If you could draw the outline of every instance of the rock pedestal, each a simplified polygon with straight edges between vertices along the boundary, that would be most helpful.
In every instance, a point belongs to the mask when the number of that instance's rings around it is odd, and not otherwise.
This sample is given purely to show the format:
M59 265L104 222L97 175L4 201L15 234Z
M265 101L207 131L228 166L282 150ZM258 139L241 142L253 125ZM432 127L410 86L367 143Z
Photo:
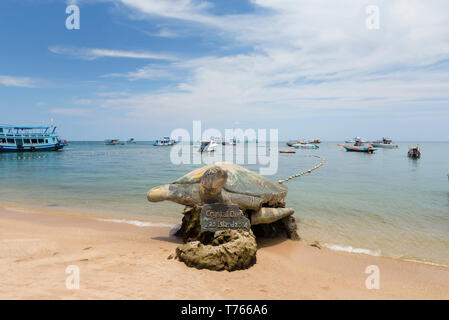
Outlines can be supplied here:
M257 244L253 231L233 230L216 231L210 244L205 245L199 241L192 241L180 246L176 250L177 258L188 266L200 269L204 268L217 271L226 270L231 271L245 269L253 265L256 261Z
M299 240L295 218L290 216L270 224L261 224L252 226L250 231L226 229L214 232L201 232L201 206L185 207L181 228L177 231L176 236L182 237L185 244L180 246L176 250L177 258L188 266L200 269L207 269L219 271L224 270L230 271L244 269L251 267L256 261L257 244L255 235L263 237L276 237L281 235L285 235L292 240Z

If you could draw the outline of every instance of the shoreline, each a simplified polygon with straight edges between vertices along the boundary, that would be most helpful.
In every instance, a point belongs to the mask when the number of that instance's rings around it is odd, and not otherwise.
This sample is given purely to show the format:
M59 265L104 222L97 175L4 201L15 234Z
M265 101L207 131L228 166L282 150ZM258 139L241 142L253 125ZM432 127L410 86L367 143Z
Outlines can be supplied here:
M172 236L172 228L161 226L139 226L100 220L82 215L27 208L16 211L2 207L0 211L0 293L0 299L449 299L449 268L370 255L335 251L325 248L318 249L303 241L297 242L285 239L259 239L258 244L257 262L251 269L232 272L219 272L189 268L177 260L168 258L182 241ZM65 287L66 269L70 265L80 266L80 290L69 290ZM369 265L378 265L380 272L380 290L368 290L364 284L368 276L365 272Z
M176 228L180 226L182 217L181 213L176 217L151 214L151 219L147 219L141 215L133 215L129 217L123 218L125 215L120 211L94 210L88 210L76 208L37 206L33 204L19 204L15 202L6 202L0 199L0 210L4 209L22 212L26 211L32 213L70 216L106 222L133 225L139 227L163 227ZM351 254L360 254L375 257L383 257L383 258L415 263L434 266L449 268L449 265L429 261L410 258L392 257L394 256L384 255L380 249L370 249L349 245L343 245L332 243L319 242L319 245L324 249L336 252L343 252ZM300 235L303 243L310 245L318 241L314 239L304 238Z

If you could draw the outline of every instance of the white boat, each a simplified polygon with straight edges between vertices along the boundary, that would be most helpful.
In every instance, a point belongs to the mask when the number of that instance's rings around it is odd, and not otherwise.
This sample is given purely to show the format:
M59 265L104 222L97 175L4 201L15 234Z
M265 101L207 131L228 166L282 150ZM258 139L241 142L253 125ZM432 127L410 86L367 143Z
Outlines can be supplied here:
M172 146L177 143L177 141L168 137L163 137L162 139L158 139L153 142L153 146L159 146L157 147L166 146Z
M200 148L197 150L202 153L207 152L212 152L216 151L218 144L213 140L209 140L205 141L202 141L201 144Z
M353 138L353 140L348 140L344 142L348 144L363 143L361 144L365 143L369 143L368 142L367 140L360 137L357 137Z
M294 144L291 146L297 149L318 149L319 147L319 146L315 144L305 143L297 144L299 143L295 144Z
M376 141L370 144L374 147L379 148L386 148L391 149L398 148L398 146L397 144L393 144L391 138L385 137L383 137L382 140Z
M218 145L236 145L236 143L235 138L231 139L221 138L211 138L211 140L215 142Z

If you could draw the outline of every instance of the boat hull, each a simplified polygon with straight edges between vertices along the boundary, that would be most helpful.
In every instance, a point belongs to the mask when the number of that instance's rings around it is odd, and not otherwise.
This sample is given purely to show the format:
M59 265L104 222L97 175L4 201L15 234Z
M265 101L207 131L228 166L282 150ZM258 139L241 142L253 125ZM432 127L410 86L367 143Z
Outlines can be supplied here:
M398 145L392 144L375 143L372 143L371 145L376 148L394 149L398 148Z
M345 151L352 152L356 152L371 153L369 154L375 153L373 152L377 150L376 149L372 147L356 147L343 145L343 147L347 150Z
M297 149L317 149L320 147L314 144L296 144L291 146Z
M58 144L60 145L55 144L55 145L38 146L32 147L24 146L23 148L19 148L15 146L10 146L12 147L6 146L0 146L0 153L5 153L16 152L14 153L21 152L37 152L52 151L56 151L61 150L67 145L63 144Z

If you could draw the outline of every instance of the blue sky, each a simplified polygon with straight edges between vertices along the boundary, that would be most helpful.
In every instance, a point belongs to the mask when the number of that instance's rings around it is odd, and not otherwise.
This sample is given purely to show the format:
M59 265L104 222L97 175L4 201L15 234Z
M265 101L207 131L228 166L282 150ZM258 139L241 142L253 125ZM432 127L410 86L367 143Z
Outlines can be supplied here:
M40 0L2 0L0 6L0 124L40 125L54 118L62 137L73 140L97 140L134 137L139 140L150 140L168 134L175 128L191 129L193 120L202 120L204 128L278 128L281 139L318 137L327 140L342 140L356 135L375 139L387 134L397 140L448 140L449 97L449 3L444 0L421 1L417 0L373 1L355 0L328 1L322 0L230 0L222 1L180 0L92 0L88 1ZM66 6L74 3L80 8L81 28L77 30L66 30ZM366 27L367 5L376 5L379 9L379 29L371 30Z

